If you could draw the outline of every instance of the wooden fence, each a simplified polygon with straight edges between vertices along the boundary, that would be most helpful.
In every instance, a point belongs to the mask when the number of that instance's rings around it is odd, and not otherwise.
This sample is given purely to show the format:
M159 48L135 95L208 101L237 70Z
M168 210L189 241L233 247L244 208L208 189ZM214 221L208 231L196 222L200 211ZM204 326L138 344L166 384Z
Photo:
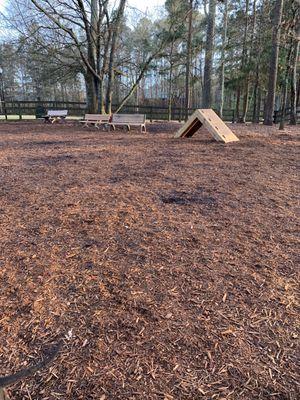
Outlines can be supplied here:
M4 119L25 119L29 116L36 116L37 109L42 107L47 110L60 109L67 109L70 117L83 117L86 111L86 103L80 102L50 101L2 101L0 104L0 116L4 117ZM122 109L122 113L130 113L145 114L149 120L167 120L169 115L168 108L167 106L148 105L133 105L127 104ZM176 107L172 107L171 119L181 121L185 119L185 112L184 108ZM227 122L237 122L235 110L231 109L224 109L223 114L223 120ZM275 111L274 116L274 122L279 123L281 114L280 111ZM247 115L246 122L251 122L252 118L252 111L250 110ZM297 121L300 122L300 106L297 111ZM286 114L286 120L288 120L290 115L290 109L287 109ZM263 121L263 110L260 113L260 121ZM117 109L117 105L112 106L113 111ZM189 114L191 114L195 109L189 109Z

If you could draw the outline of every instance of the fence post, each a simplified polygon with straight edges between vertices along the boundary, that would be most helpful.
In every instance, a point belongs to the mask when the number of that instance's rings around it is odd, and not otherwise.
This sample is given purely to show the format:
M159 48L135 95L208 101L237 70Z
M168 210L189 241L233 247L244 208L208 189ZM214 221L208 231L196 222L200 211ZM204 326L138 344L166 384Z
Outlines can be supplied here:
M7 121L8 118L6 104L5 100L3 103L4 105L4 112L5 118Z
M233 108L232 113L232 123L235 123L235 111Z
M153 108L154 107L150 106L150 122L153 122Z
M20 101L18 101L18 110L19 120L22 120L21 108Z

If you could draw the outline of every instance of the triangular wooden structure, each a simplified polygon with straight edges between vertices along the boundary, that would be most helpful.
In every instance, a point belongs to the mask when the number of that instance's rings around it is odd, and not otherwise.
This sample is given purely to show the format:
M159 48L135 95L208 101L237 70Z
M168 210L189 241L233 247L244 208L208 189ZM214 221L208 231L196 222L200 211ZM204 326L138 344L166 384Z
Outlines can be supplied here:
M227 126L212 109L197 109L189 118L185 124L175 133L175 138L185 137L189 137L193 136L196 131L203 125L213 136L216 140L225 143L233 142L239 140L234 134Z

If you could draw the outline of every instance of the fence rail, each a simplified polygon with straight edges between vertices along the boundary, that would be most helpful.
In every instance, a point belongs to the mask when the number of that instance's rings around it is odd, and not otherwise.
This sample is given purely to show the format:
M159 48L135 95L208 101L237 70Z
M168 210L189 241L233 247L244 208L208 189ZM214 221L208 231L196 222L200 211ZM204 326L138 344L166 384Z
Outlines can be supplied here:
M2 116L6 119L10 118L8 119L22 119L28 116L38 116L37 110L40 109L48 110L59 109L67 109L69 112L69 116L76 117L83 117L86 111L86 103L81 102L51 101L2 101L0 104L0 117ZM169 110L167 106L149 105L135 105L127 104L122 109L122 113L135 113L146 114L147 118L151 120L167 120L169 117ZM171 119L181 121L185 119L185 111L183 107L172 107L171 112ZM236 114L234 109L223 109L223 120L227 122L237 122ZM281 111L275 111L274 116L274 122L279 123L281 116ZM252 110L249 110L246 117L246 122L252 122ZM291 112L290 107L286 111L286 120L289 120ZM300 123L300 106L297 110L297 122ZM263 111L260 111L260 116L259 120L263 121ZM112 110L115 111L118 106L113 104ZM189 115L194 111L194 108L189 108Z

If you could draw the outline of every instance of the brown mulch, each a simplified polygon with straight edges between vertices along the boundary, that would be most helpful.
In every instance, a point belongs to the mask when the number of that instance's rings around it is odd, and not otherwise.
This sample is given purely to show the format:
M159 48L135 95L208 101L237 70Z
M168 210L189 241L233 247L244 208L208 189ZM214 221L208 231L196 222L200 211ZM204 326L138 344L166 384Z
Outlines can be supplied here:
M296 168L299 161L299 127L288 127L282 133L274 127L231 125L241 142L224 145L213 141L206 132L189 139L174 139L172 135L178 127L177 123L149 125L149 134L117 132L109 133L70 124L21 123L0 123L0 375L8 375L41 360L50 348L62 338L64 346L51 366L8 389L12 399L85 399L109 400L150 399L174 400L179 399L297 399L300 395L297 362L299 339L299 283L297 274L299 221L296 214L299 197L299 176Z

